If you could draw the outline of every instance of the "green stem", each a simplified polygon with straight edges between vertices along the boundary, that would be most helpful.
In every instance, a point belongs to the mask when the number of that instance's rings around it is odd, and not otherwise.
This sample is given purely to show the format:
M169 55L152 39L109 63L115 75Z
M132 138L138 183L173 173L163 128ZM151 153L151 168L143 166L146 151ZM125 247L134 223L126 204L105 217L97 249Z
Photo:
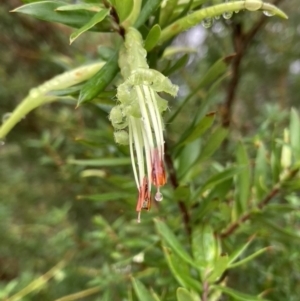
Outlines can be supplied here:
M51 95L51 91L55 91L68 88L72 86L82 82L94 75L99 69L103 67L104 63L102 62L96 63L80 67L64 73L55 77L41 85L36 88L33 88L29 93L27 97L23 99L23 100L10 116L3 124L0 128L0 139L3 139L18 122L28 113L34 109L46 103L56 100L59 97L55 95Z
M231 12L243 10L255 11L260 10L267 11L274 15L287 19L288 18L286 14L275 6L271 4L265 3L259 0L247 0L241 1L228 2L221 4L201 9L190 14L176 21L167 27L162 31L160 36L159 43L161 44L176 35L200 23L203 19L216 17L226 12Z

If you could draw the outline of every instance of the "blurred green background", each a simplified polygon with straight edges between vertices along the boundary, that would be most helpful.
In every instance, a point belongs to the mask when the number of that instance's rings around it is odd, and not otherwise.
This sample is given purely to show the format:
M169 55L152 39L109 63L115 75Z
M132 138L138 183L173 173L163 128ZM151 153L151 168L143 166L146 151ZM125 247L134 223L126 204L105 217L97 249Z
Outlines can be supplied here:
M13 129L0 149L0 299L19 291L32 281L50 269L62 260L66 260L66 267L34 294L27 295L21 300L55 300L66 295L99 285L100 292L81 300L131 300L132 294L129 277L133 272L157 290L163 290L167 300L174 300L167 295L176 289L177 284L167 270L151 220L155 216L171 216L175 229L182 222L173 201L171 187L164 188L165 198L159 213L156 207L148 214L143 214L143 223L137 229L135 207L136 190L130 165L102 167L69 164L73 158L80 159L128 157L128 149L114 144L113 131L108 119L109 107L86 104L75 110L76 103L66 101L49 104L32 112ZM300 82L300 27L299 22L300 8L298 0L280 1L280 7L289 15L289 20L285 21L275 18L269 18L252 41L242 61L236 98L232 108L231 133L226 149L218 154L218 161L229 162L237 140L242 139L248 144L250 153L256 150L255 142L264 140L267 146L272 142L272 135L281 134L288 121L289 107L299 108ZM23 3L17 0L0 3L0 116L6 117L26 95L31 88L70 68L98 58L100 52L98 45L112 46L114 37L110 34L87 33L70 46L67 41L72 29L8 12ZM229 241L229 245L241 242L255 232L257 236L252 249L273 245L271 249L262 256L240 269L229 272L228 285L246 293L252 293L270 289L267 297L271 300L298 301L300 293L300 233L299 210L278 213L275 208L263 214L283 229L275 228L259 219ZM218 59L234 52L232 33L240 27L248 29L260 18L262 14L241 12L228 21L219 20L209 29L197 27L177 38L175 43L182 46L188 43L198 51L190 57L186 68L174 75L173 80L181 86L181 95L170 103L170 110L174 109L186 93L195 86L207 69ZM192 111L198 108L197 97L201 97L201 92L180 114L175 123L167 124L168 138L172 143L177 140ZM230 84L230 75L212 96L211 110L221 112ZM299 207L298 190L289 195L289 203ZM216 224L222 212L214 212L209 221Z

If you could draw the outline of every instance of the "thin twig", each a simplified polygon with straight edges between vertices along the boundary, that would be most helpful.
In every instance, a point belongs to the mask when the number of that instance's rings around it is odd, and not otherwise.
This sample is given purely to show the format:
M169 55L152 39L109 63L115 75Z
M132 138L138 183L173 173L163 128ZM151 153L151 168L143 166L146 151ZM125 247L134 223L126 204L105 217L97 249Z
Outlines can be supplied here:
M203 282L203 287L202 285L203 289L201 299L201 301L208 301L209 285L210 284L206 281Z
M176 173L171 155L169 151L168 145L166 141L165 146L165 152L166 150L165 157L165 161L169 172L169 176L171 184L175 190L179 185ZM190 218L188 210L184 202L185 201L179 200L178 202L178 206L182 216L182 219L186 229L186 231L190 238L191 233L190 222Z
M289 180L293 179L297 174L299 170L298 167L297 169L291 170L289 174L287 175L285 179L278 183L274 185L273 189L269 192L267 196L260 202L258 204L256 208L260 209L261 210L268 205L271 200L281 192L281 190L282 184ZM253 213L254 212L249 210L243 214L239 219L228 226L225 230L221 232L220 237L221 238L225 238L229 236L233 233L246 221L250 219Z
M224 104L222 108L222 125L225 127L229 127L231 122L232 110L235 99L237 88L241 78L240 71L241 63L252 41L255 36L266 22L267 18L263 15L252 28L247 33L243 33L242 30L241 24L234 24L233 33L233 41L236 55L232 63L232 76L230 81L228 85L227 93ZM283 0L275 0L273 5L278 5Z

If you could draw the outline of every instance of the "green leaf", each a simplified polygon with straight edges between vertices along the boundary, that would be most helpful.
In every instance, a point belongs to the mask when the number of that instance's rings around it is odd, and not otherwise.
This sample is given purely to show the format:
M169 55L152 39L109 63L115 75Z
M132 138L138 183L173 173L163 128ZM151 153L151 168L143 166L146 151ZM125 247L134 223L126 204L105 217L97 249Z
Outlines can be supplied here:
M85 83L80 92L80 94L77 106L85 102L93 100L94 98L108 86L114 78L118 72L119 69L118 64L118 52L115 52L114 54L106 64L92 77Z
M293 108L291 109L290 118L290 141L293 153L294 158L298 161L300 160L300 137L299 133L300 129L300 121L298 112Z
M136 21L139 16L141 11L142 1L143 0L133 0L132 3L129 15L127 17L122 23L121 25L126 29L132 26ZM119 1L123 1L121 0L116 0Z
M164 29L163 30L159 41L161 44L167 41L178 34L191 28L199 23L206 18L213 18L221 15L226 12L231 12L243 10L245 9L250 11L254 11L259 10L266 11L283 18L288 19L287 15L282 11L273 5L261 1L253 0L249 0L245 1L233 1L211 6L198 10L179 19L174 22Z
M81 195L77 196L77 199L80 200L88 200L98 202L104 202L116 200L121 199L125 199L132 196L131 194L127 194L123 192L107 192L109 193L104 193L92 195Z
M146 1L135 23L134 22L134 27L137 28L141 27L146 21L158 8L160 4L163 0L152 0L150 1Z
M223 255L225 256L219 256L214 263L213 268L213 270L209 275L207 279L210 283L212 283L218 280L223 274L227 268L228 266L229 260L227 255Z
M267 185L268 173L267 152L263 143L261 141L258 148L255 164L254 180L256 197L257 200L261 200L264 197L268 191Z
M228 295L234 298L236 299L234 300L245 301L268 301L267 299L259 298L261 297L252 296L247 294L241 293L237 291L227 287L215 285L213 287L218 290L219 290Z
M62 90L68 89L70 87L78 84L84 81L94 75L98 70L102 68L103 64L104 63L100 62L76 68L56 76L48 81L37 87L30 90L29 93L16 108L9 117L0 127L0 138L4 138L17 123L26 115L34 109L44 104L57 100L59 98L55 95L53 95L53 91Z
M270 160L271 167L272 177L273 182L276 183L280 180L279 179L281 172L282 168L280 163L281 155L281 147L278 143L274 142L273 143Z
M196 89L201 89L201 88L210 86L212 84L221 76L226 72L228 67L232 61L232 60L235 56L235 53L231 55L227 56L220 59L215 62L208 70L204 75L198 84Z
M192 249L193 255L195 262L200 270L203 271L208 268L212 267L215 260L218 255L219 251L218 249L218 245L215 239L212 228L208 225L202 225L204 226L195 228L192 234Z
M235 260L239 258L249 246L253 240L255 236L252 236L246 243L235 250L229 257L229 264L232 264Z
M234 56L235 55L231 55L220 59L211 66L202 78L198 84L188 96L184 100L178 108L169 119L167 123L172 123L173 121L180 112L187 104L199 90L205 88L209 88L207 95L208 96L213 93L223 79L228 66ZM200 107L200 112L203 112L205 107L207 107L209 102L205 100Z
M120 23L122 23L130 14L133 8L134 0L116 0L115 2L115 6L118 14Z
M143 301L155 301L155 300L151 295L150 293L141 281L137 280L139 279L132 278L131 280L132 282L133 288L137 296L138 300Z
M217 128L210 136L206 142L202 150L201 151L200 155L197 159L195 163L195 164L199 164L199 163L204 161L210 158L220 146L228 134L228 130L223 128Z
M67 5L61 6L56 9L56 11L64 11L81 10L86 10L95 12L99 12L100 10L104 8L102 5L93 4L85 3L79 3L81 4L77 4Z
M192 197L193 200L197 198L203 193L208 190L227 180L232 178L239 173L240 173L243 168L231 167L225 170L218 173L212 176L200 187L195 191Z
M95 14L91 20L79 29L72 33L70 37L70 44L71 44L83 33L87 31L93 27L97 24L103 21L105 17L109 14L109 10L107 9L103 9Z
M21 13L32 16L38 19L46 21L60 23L72 27L79 28L90 21L96 13L85 9L80 10L64 11L59 11L58 8L68 6L68 3L57 1L42 1L33 3L24 5L13 10L12 12L16 12ZM93 27L93 30L98 31L110 31L111 28L109 20L105 20L105 22L101 22L100 26Z
M250 162L247 151L244 144L240 141L239 143L236 150L236 158L238 166L242 167L242 168L241 172L237 175L236 180L237 201L236 202L238 212L241 213L245 211L246 210L250 194L251 179L251 175Z
M268 250L270 250L270 247L267 247L263 248L257 251L243 259L235 263L231 264L230 264L228 268L235 268L244 264L252 260L258 256L262 254Z
M155 224L157 232L158 232L163 239L171 248L176 254L186 262L192 265L195 265L190 255L187 253L171 230L169 229L165 223L157 219L154 219Z
M70 159L66 162L69 164L79 165L86 166L114 166L127 165L131 164L131 159L129 158L103 158L99 159L80 159L82 160L74 159Z
M213 114L209 114L207 115L202 119L196 125L192 124L192 126L188 128L186 132L182 135L184 138L180 140L176 146L177 147L184 145L193 141L201 137L212 125L214 121L215 116L214 112Z
M172 66L163 71L164 75L169 76L178 70L182 69L187 64L189 57L189 55L187 54L185 54L179 58Z
M195 301L193 297L187 289L180 287L179 287L176 292L177 300L178 301Z
M201 290L200 282L194 279L189 275L190 273L190 268L186 262L185 262L180 258L174 254L170 254L170 253L167 248L163 247L164 254L166 258L166 260L172 273L174 277L180 285L184 286L185 288L192 289L195 291L200 292Z
M169 20L172 19L172 15L178 4L178 0L170 0L166 2L165 6L161 8L160 13L159 20L159 24L162 26L160 27L165 27L168 23Z
M170 46L165 49L163 53L162 58L170 60L174 58L173 57L179 54L186 53L188 54L197 53L197 49L196 48L181 46Z
M155 24L151 29L148 34L145 40L145 49L148 51L152 50L156 45L159 39L161 33L161 29L159 25L157 24Z

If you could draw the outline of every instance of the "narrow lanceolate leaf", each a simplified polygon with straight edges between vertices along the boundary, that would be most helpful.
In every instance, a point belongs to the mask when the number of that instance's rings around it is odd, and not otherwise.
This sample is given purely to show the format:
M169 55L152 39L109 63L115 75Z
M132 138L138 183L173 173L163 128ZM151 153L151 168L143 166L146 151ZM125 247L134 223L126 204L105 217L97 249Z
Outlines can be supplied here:
M214 89L214 86L218 86L218 84L217 80L222 78L226 72L229 65L234 55L231 55L226 57L222 58L217 61L206 71L204 76L200 79L200 81L197 86L185 99L179 107L173 114L169 119L168 122L170 123L174 120L181 110L185 107L188 102L200 89L207 88ZM205 102L204 104L203 102L202 106L206 106ZM210 92L207 93L210 94Z
M133 8L134 0L116 0L115 2L115 6L118 14L119 20L122 23L130 14Z
M215 116L215 114L208 114L202 119L197 123L199 124L194 125L187 130L183 135L185 138L179 142L179 144L175 147L177 147L190 143L195 140L199 138L212 126Z
M219 279L223 274L227 268L228 266L228 262L229 260L227 255L223 255L225 256L220 256L215 260L212 272L209 275L207 279L208 282L213 283Z
M212 266L219 252L217 243L214 236L212 228L208 225L204 225L200 228L196 228L193 232L192 235L192 250L194 259L199 269L202 271Z
M181 287L179 288L178 288L176 292L177 300L178 301L195 301L195 300L191 294L187 289Z
M143 25L150 16L156 11L160 4L163 0L153 0L149 1L146 1L137 19L134 24L134 28L138 28Z
M249 200L250 190L250 183L251 175L250 162L247 151L245 145L241 142L240 142L237 147L236 152L236 158L238 166L242 168L241 172L237 175L236 179L237 187L237 203L236 201L238 212L241 213L246 209L248 200Z
M195 279L190 276L190 266L175 254L170 252L169 251L166 247L163 247L164 254L168 265L170 270L175 278L179 284L186 288L191 289L197 292L201 292L201 286L198 280Z
M160 23L161 27L165 27L168 23L168 22L172 17L172 15L174 11L175 10L178 3L178 0L170 0L166 2L165 6L161 8L159 19L159 25Z
M105 89L109 83L113 80L117 73L119 69L118 64L118 52L115 52L113 56L110 59L101 69L101 70L88 80L82 88L80 92L80 94L78 102L78 106L84 102L90 101L94 99L97 95Z
M79 165L86 166L116 166L132 164L130 158L102 158L100 159L83 159L79 160L75 159L70 159L66 162L69 164Z
M208 190L209 190L217 185L226 181L232 178L239 173L240 173L243 168L241 168L231 167L212 176L200 187L194 192L192 199L194 199L198 197L203 193Z
M151 294L147 289L142 282L137 279L133 278L132 277L132 282L133 288L137 297L139 301L155 301Z
M84 9L68 10L64 10L58 11L62 7L70 6L66 2L54 1L41 1L24 5L13 10L12 12L16 12L24 14L29 15L38 19L46 21L60 23L71 27L78 28L83 26L91 20L95 14L95 12L91 10ZM110 31L111 27L109 20L105 20L91 29L97 31Z
M9 301L15 301L24 300L24 297L33 292L34 291L39 290L53 277L57 274L62 271L62 270L65 266L67 262L63 259L62 261L52 268L49 271L38 278L34 280L30 283L24 288L12 296L7 298L6 300Z
M249 0L245 1L233 1L224 3L201 9L185 16L171 24L163 30L159 42L162 43L168 40L181 32L185 31L201 22L204 18L212 18L221 15L226 12L231 12L243 10L255 11L259 10L267 12L271 15L276 15L283 18L288 19L287 15L282 11L273 5L271 4L265 3L259 0Z
M145 49L148 51L152 50L156 45L159 39L161 33L161 29L159 25L157 24L155 24L151 29L148 34L145 41Z
M182 245L177 239L173 232L168 227L164 222L158 220L158 219L154 219L157 232L161 235L162 238L166 243L173 251L175 253L186 262L192 265L195 265L191 257L185 250L182 246Z
M253 240L255 236L252 236L245 244L241 246L236 249L235 250L229 257L229 264L231 264L242 255L249 246Z
M50 80L39 86L30 90L28 95L19 105L13 112L7 120L1 125L0 130L0 138L4 138L15 125L27 114L34 109L46 103L54 101L60 98L52 91L64 90L70 87L80 83L86 80L95 74L105 63L96 63L80 67L64 73L60 75L56 76Z
M189 59L189 55L187 54L185 54L179 58L172 66L168 68L163 72L165 76L168 76L172 74L178 70L182 69L187 63Z
M196 89L200 89L205 87L209 87L212 84L221 76L225 74L225 73L228 69L228 67L232 61L232 60L235 56L235 54L232 54L225 57L223 57L218 60L211 66L200 80Z
M132 3L130 12L125 20L123 21L121 25L125 28L127 28L131 26L135 23L137 19L140 14L142 4L142 0L133 0L133 3ZM122 0L116 0L119 1L124 1Z
M82 298L85 298L94 294L99 293L99 292L101 289L98 285L97 287L93 287L85 290L80 291L76 293L65 296L55 300L56 301L69 301L82 300Z
M70 44L74 42L74 40L78 38L81 34L87 31L93 27L97 24L104 20L105 17L109 14L109 10L107 9L103 9L101 10L95 14L91 20L79 29L72 33L70 37Z
M88 200L98 202L104 202L122 199L125 199L133 195L129 194L127 194L123 192L107 192L109 193L105 193L93 195L81 195L77 196L77 199L80 200Z
M77 4L67 5L61 6L56 9L56 11L66 11L81 10L85 10L89 11L98 12L105 7L96 4L82 3L81 4Z
M256 158L255 162L254 183L255 192L256 198L257 200L261 200L266 194L268 192L267 183L267 179L269 178L268 171L267 152L265 147L263 143L261 141L258 149Z
M290 141L292 149L293 155L293 156L297 162L298 161L300 160L300 137L299 133L300 125L300 121L298 112L293 108L291 109L290 118Z
M246 294L239 292L228 287L214 285L213 288L219 290L228 295L234 298L234 300L245 301L267 301L269 300L265 299L259 297Z
M230 264L228 268L235 268L244 264L252 260L258 256L262 254L268 250L270 249L270 247L266 247L264 248L263 248L259 250L237 262L232 264Z
M205 144L201 152L199 157L197 159L196 164L204 161L205 160L210 158L220 146L221 144L227 136L228 134L228 130L223 128L217 128L208 139Z

